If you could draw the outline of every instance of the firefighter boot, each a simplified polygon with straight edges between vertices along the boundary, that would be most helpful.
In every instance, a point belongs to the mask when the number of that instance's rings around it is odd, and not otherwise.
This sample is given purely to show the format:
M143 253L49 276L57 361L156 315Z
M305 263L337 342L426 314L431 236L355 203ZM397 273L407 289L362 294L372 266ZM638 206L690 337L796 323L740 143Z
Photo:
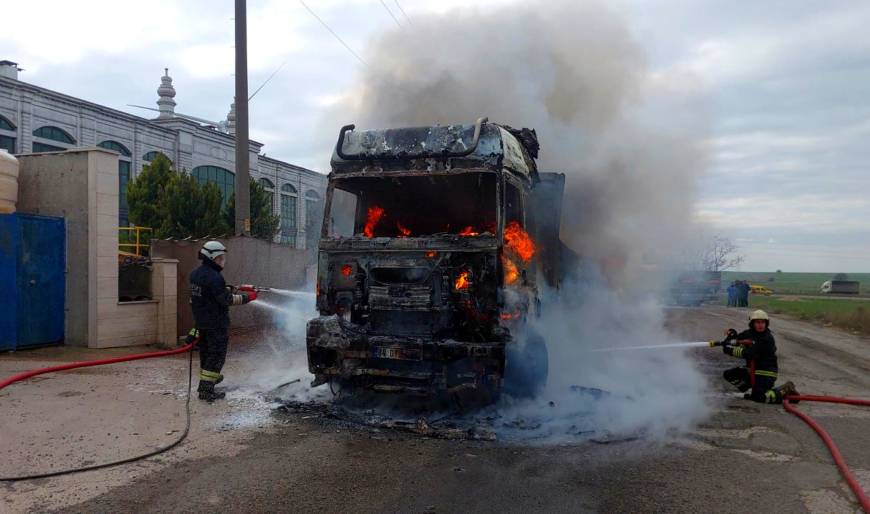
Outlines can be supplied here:
M225 392L216 392L214 389L214 382L206 381L200 381L198 389L199 396L198 394L199 399L211 403L215 400L217 400L225 398Z
M792 381L787 381L776 389L779 394L782 398L797 396L800 394L797 390L795 386ZM799 403L799 400L795 399L789 399L790 403Z

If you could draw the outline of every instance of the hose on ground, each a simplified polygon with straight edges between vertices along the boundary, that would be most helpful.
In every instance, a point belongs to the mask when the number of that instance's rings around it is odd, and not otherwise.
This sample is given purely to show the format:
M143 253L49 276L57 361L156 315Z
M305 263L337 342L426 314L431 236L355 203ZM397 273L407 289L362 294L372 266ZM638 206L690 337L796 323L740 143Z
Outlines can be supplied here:
M187 395L186 393L185 410L186 414L185 427L179 437L169 444L143 454L108 462L56 471L9 477L0 477L0 482L11 482L53 477L87 471L101 469L145 459L168 451L175 447L185 440L189 433L191 421L190 404L192 385L193 355L192 349L200 341L197 339L191 343L176 349L170 350L137 354L116 358L77 362L27 371L12 376L0 382L0 390L12 384L38 375L67 370L123 362L166 356L189 352Z
M810 401L851 405L870 406L870 400L810 395L799 395L795 396L789 396L783 399L783 406L785 410L801 419L817 433L827 447L843 477L857 498L861 506L866 513L870 514L870 499L864 491L843 457L838 448L828 433L813 418L797 409L790 401Z

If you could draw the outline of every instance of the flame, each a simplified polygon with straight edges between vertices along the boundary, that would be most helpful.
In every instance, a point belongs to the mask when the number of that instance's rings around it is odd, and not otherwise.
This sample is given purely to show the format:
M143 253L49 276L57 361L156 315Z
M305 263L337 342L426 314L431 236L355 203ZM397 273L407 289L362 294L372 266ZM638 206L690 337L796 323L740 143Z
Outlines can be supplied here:
M438 252L436 251L429 251L424 255L428 258L434 258L437 256Z
M458 291L466 289L469 287L469 280L468 282L469 271L465 270L459 273L459 275L456 279L454 283L454 288Z
M473 227L469 225L470 226L467 226L458 233L459 236L477 236L481 233L475 231Z
M351 265L347 264L341 268L341 273L346 277L350 277L353 271L353 267Z
M524 262L528 263L531 259L535 252L535 246L527 232L522 229L517 221L511 221L505 228L504 236L506 245Z
M363 232L366 237L370 238L374 238L374 229L385 213L385 210L377 205L373 205L367 209L367 217Z
M512 284L518 280L519 276L519 272L516 265L511 259L504 255L502 255L501 258L504 270L504 280L505 284Z
M521 313L517 312L509 313L510 312L506 312L504 313L500 313L499 317L500 317L501 320L507 321L514 320L520 318L521 314Z
M399 222L397 220L396 225L399 232L399 233L398 237L407 237L411 234L411 230L405 227Z

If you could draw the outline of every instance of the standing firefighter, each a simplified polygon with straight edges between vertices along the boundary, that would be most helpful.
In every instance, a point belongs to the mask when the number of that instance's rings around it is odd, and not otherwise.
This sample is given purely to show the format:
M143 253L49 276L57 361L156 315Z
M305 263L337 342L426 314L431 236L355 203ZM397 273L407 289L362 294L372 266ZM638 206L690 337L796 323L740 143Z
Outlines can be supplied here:
M226 284L221 272L225 265L226 247L218 241L207 241L198 254L202 264L190 274L190 288L191 304L196 327L199 332L200 340L199 345L201 370L198 391L200 400L211 402L225 397L225 392L215 392L215 385L223 381L223 376L220 372L225 362L228 346L229 306L245 304L258 298L256 291L236 292Z
M760 403L781 403L784 396L799 394L790 380L779 387L774 387L778 371L775 340L769 328L769 316L762 310L756 310L750 314L749 329L739 333L733 329L726 330L726 340L722 351L727 355L746 360L746 366L731 368L724 372L724 378L744 393L744 397Z

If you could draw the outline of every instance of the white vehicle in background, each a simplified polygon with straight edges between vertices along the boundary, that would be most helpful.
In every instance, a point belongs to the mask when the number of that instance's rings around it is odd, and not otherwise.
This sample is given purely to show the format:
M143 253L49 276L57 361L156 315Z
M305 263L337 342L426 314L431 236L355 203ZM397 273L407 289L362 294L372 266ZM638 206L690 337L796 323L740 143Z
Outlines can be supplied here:
M860 284L858 281L842 280L828 280L821 285L820 290L820 294L852 294L856 295L860 293Z

